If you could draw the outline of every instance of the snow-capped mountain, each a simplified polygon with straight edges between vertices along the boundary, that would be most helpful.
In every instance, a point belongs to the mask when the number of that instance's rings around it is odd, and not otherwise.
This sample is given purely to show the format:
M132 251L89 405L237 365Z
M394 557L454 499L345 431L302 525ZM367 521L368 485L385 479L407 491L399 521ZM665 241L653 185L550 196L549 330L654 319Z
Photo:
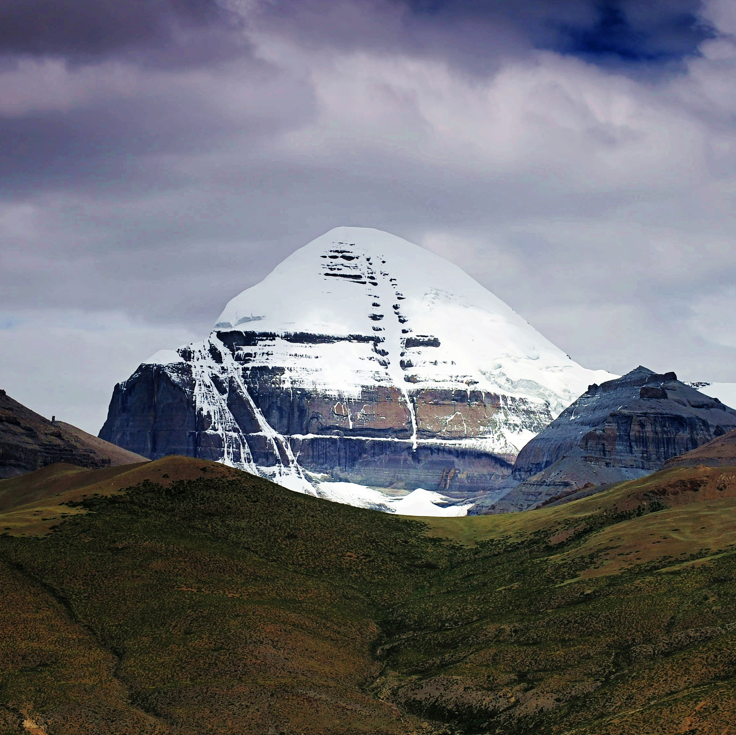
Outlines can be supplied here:
M508 475L518 450L588 387L616 376L582 368L457 266L394 235L371 229L341 227L328 232L292 254L261 282L229 301L208 339L171 351L161 351L141 365L130 379L116 387L101 437L152 458L175 452L218 460L265 476L291 488L335 497L338 486L327 487L328 480L341 483L343 495L359 504L381 505L366 487L405 490L423 488L452 497L466 497L493 487ZM386 510L395 510L398 498L384 495Z

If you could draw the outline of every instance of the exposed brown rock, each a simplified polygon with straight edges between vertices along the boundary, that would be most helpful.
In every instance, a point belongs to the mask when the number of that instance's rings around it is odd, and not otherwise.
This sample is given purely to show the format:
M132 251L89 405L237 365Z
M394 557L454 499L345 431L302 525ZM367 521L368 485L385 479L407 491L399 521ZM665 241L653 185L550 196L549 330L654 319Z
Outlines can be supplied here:
M251 367L240 343L271 337L220 332L220 343L238 364L238 380L215 377L218 392L226 397L228 408L257 467L272 467L288 463L285 453L289 447L305 470L327 475L334 479L381 487L434 489L456 498L489 491L510 475L514 455L513 448L491 451L471 441L493 435L513 414L521 429L538 432L552 420L547 405L471 389L463 390L428 388L405 392L393 385L364 386L359 396L336 397L288 385L282 368ZM142 364L127 382L116 386L100 437L155 460L174 453L218 461L224 455L222 434L211 430L210 417L197 410L194 394L197 381L189 354L181 349L183 362L167 365ZM256 411L281 438L275 442L265 436ZM243 461L245 454L236 446L232 462ZM412 413L416 422L416 443Z

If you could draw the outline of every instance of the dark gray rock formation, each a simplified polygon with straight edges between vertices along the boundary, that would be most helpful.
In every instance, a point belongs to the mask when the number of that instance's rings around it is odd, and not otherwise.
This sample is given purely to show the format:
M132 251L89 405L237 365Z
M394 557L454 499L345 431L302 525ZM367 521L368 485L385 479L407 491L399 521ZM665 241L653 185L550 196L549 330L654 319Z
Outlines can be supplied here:
M733 430L687 453L671 459L666 462L664 468L667 469L681 467L705 466L712 467L736 467L736 430Z
M550 499L570 493L587 485L594 486L642 477L661 468L669 460L692 450L736 428L736 411L677 380L675 373L657 374L643 367L639 367L621 378L590 387L583 395L522 449L516 460L511 479L505 482L509 492L485 508L473 509L482 512L505 512L535 507Z

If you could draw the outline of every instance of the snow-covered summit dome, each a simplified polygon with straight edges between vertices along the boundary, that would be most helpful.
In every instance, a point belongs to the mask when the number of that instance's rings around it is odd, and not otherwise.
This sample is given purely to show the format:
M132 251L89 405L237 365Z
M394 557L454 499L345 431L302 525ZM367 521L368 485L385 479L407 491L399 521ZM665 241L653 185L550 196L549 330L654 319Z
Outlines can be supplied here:
M423 310L426 298L434 293L446 295L456 301L477 302L485 310L514 317L512 310L458 267L429 251L392 234L371 228L338 227L312 241L281 262L261 283L242 292L228 303L218 320L217 327L234 327L253 328L251 321L262 321L258 329L277 331L323 331L330 334L349 334L365 330L368 315L390 309L398 301L405 311ZM387 298L390 303L371 306L380 297Z
M388 380L411 390L430 386L479 390L549 402L555 416L591 384L615 377L605 371L585 370L541 335L509 307L460 268L437 255L392 234L370 228L338 227L305 245L279 264L262 282L231 299L217 321L216 330L232 329L264 333L367 337L380 339L381 360L368 364L343 348L340 366L334 366L334 356L320 365L310 360L317 372L329 371L319 383L324 387L330 381L344 389L352 373L357 385Z

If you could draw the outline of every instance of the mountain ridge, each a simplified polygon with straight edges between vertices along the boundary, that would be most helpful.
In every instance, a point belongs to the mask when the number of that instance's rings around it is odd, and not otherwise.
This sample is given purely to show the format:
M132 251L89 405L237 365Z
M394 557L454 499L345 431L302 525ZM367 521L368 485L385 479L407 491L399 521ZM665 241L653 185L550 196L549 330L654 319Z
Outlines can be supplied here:
M594 384L539 435L523 448L516 460L512 476L507 483L509 490L489 507L492 513L526 509L590 486L593 493L595 487L643 477L662 468L666 462L677 462L676 458L736 428L736 410L678 380L674 372L659 374L640 366L620 378L599 385Z
M4 390L0 390L0 479L14 477L57 462L64 462L88 468L122 465L146 460L146 458L89 434L78 428L62 421L50 420L38 414L12 398Z

